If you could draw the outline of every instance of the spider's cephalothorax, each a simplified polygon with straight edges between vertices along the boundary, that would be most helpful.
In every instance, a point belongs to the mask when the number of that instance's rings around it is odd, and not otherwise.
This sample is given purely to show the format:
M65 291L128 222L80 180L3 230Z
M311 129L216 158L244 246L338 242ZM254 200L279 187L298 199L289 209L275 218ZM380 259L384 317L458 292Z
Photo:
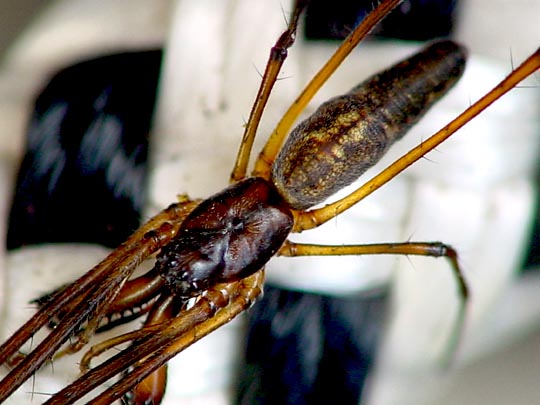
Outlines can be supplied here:
M163 248L157 258L156 268L174 294L184 297L192 297L218 283L235 281L248 276L259 270L274 256L285 240L292 228L293 222L292 214L271 183L261 178L253 177L232 185L223 191L204 201L192 211L184 221L176 237Z

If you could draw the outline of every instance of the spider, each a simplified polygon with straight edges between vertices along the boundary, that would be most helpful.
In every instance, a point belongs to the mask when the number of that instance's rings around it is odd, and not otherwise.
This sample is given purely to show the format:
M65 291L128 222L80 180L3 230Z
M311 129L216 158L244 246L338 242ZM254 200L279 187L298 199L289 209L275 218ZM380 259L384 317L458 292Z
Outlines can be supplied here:
M84 377L51 399L50 403L71 402L90 389L126 368L135 367L120 382L98 397L98 401L109 402L123 395L179 351L222 325L251 305L262 290L264 263L277 253L284 256L343 254L412 254L448 257L456 276L460 293L465 301L468 289L458 266L455 250L441 243L415 243L361 245L346 247L295 244L287 240L287 234L310 229L333 218L371 193L446 139L457 129L528 74L538 68L538 54L523 65L509 79L440 132L420 145L349 196L320 209L308 210L360 175L348 166L355 153L342 158L343 144L323 153L310 148L320 136L311 129L295 136L282 149L283 138L311 96L370 28L395 5L397 1L384 1L352 35L353 42L346 41L326 66L307 88L310 94L303 93L277 127L256 162L252 177L246 178L249 155L259 119L288 47L292 44L301 7L297 7L285 32L274 47L231 177L231 187L202 202L185 197L154 217L98 266L72 284L46 298L38 314L10 338L0 350L2 361L13 357L20 346L49 320L49 313L61 311L58 324L45 342L19 362L15 369L3 382L1 391L4 399L21 382L30 376L70 338L75 339L63 352L78 351L98 327L103 317L145 301L153 300L145 328L95 346L82 361L86 368L93 356L122 342L132 341L133 345L112 359L93 369ZM459 47L446 42L427 51L431 61L433 53L453 54L456 61L450 67L454 74L445 71L441 76L459 76L463 55ZM134 269L145 258L160 250L153 270L139 278L127 281ZM140 383L129 395L158 398L161 391L144 393ZM179 261L191 267L191 271L176 274ZM388 145L385 141L373 148L374 154L381 154ZM353 120L346 111L342 116L345 123ZM311 159L315 156L323 157L316 165ZM325 120L320 112L313 121ZM321 181L325 176L336 177L330 181ZM316 169L315 173L305 169L311 165ZM325 143L320 149L331 148ZM436 85L450 87L450 83ZM329 130L340 130L337 125ZM83 312L78 307L85 303ZM348 147L345 136L342 143Z

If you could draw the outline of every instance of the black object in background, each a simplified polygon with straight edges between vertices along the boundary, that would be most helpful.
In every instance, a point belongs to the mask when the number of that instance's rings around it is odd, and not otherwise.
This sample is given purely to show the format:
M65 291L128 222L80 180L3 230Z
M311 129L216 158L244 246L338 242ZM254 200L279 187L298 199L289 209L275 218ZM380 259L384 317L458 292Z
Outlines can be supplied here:
M527 254L524 261L524 267L525 271L535 271L540 270L540 205L539 196L537 195L536 211L534 217L530 236L529 247ZM537 189L540 189L540 166L537 171L536 180L536 185Z
M441 37L448 37L452 32L455 11L459 0L406 0L394 10L372 31L371 35L382 38L418 41L423 41ZM311 0L307 10L307 19L305 27L306 37L310 39L342 39L346 37L365 15L372 11L376 2L363 0L356 1L346 0Z
M95 243L114 248L126 239L139 226L140 216L145 203L147 163L148 135L155 103L157 84L162 56L162 51L146 51L111 55L88 61L66 68L55 75L37 98L27 133L26 152L18 173L15 193L9 217L7 248L11 249L30 244L69 242Z
M339 298L280 289L266 285L263 300L259 302L248 312L249 324L248 334L249 338L242 365L237 395L237 403L244 405L265 404L358 404L367 375L372 366L382 331L381 326L387 306L387 293L383 290L369 295L346 298Z

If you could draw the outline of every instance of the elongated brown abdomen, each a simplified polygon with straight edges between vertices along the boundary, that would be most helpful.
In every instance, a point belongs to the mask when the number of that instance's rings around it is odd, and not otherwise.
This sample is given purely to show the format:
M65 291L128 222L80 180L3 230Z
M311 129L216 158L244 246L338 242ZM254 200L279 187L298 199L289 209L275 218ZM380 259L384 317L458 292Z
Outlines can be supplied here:
M298 125L292 132L273 165L272 180L285 200L296 209L302 210L319 203L354 181L370 167L376 163L393 143L404 135L438 99L442 97L457 81L464 71L466 52L462 47L450 41L440 41L432 44L413 56L374 76L352 89L349 93L332 99L321 105L313 115Z

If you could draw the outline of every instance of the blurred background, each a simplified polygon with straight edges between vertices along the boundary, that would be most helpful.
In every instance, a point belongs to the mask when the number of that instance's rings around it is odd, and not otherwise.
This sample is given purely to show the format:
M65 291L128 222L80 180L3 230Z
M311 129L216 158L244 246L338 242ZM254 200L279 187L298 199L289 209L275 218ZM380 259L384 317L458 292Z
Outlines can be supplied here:
M498 404L517 403L521 404L534 403L532 398L540 398L540 385L538 381L540 374L540 325L531 325L530 330L522 331L521 336L509 346L486 358L480 359L465 367L456 377L448 387L440 404ZM49 2L26 0L0 0L0 62L2 61L4 53L32 19ZM538 229L534 238L531 234L531 250L538 250ZM533 255L526 265L530 268L538 267L538 257ZM520 6L527 7L527 2L523 1Z

